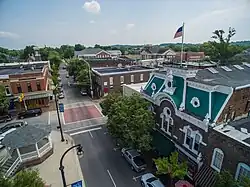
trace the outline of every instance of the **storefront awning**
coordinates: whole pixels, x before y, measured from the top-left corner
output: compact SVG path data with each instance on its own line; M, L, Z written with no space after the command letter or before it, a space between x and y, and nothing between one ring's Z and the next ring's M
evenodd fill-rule
M200 187L213 187L215 183L216 179L216 171L215 171L210 167L204 164L203 165L200 169L198 173L194 176L195 186Z
M53 95L52 91L44 91L40 92L36 93L37 92L29 93L24 93L24 100L30 100L34 99L45 98L49 97ZM15 100L13 101L18 101L18 97L20 96L14 96Z

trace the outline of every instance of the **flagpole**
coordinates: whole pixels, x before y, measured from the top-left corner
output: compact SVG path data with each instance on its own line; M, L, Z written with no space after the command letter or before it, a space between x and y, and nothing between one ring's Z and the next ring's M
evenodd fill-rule
M180 64L182 68L183 54L183 50L184 36L184 23L183 21L182 32L182 38L181 51L181 64Z

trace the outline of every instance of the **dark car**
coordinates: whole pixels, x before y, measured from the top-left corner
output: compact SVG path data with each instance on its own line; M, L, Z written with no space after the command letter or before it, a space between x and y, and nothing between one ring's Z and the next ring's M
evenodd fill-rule
M8 114L0 116L0 123L7 122L7 121L11 121L12 119L11 115Z
M18 114L18 119L23 119L24 118L37 116L42 114L42 112L41 108L37 108L35 109L29 109L25 111Z

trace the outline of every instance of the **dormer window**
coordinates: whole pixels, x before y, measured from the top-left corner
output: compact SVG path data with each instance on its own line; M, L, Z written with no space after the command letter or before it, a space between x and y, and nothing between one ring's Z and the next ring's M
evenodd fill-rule
M175 91L175 89L177 88L173 87L173 79L172 70L171 70L167 71L167 72L165 80L165 89L162 91L167 93L169 93L167 94L173 95Z

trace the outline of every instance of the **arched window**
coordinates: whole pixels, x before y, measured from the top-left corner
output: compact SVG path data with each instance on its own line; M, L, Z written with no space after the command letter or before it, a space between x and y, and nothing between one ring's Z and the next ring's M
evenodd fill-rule
M241 180L243 176L244 177L249 177L250 179L250 166L244 163L238 163L237 170L236 169L235 179L237 180Z
M193 149L198 152L199 150L201 139L201 135L200 134L196 134L195 137L195 139Z
M169 135L173 134L172 133L173 127L173 118L171 116L171 110L167 107L166 106L163 110L163 111L160 116L161 116L162 120L162 124L161 129Z
M186 134L185 143L191 150L192 148L193 140L191 136L192 131L190 131L192 130L188 128Z
M217 171L220 172L220 170L221 170L224 157L224 154L222 150L218 148L215 148L213 152L212 160L211 165L211 167Z

